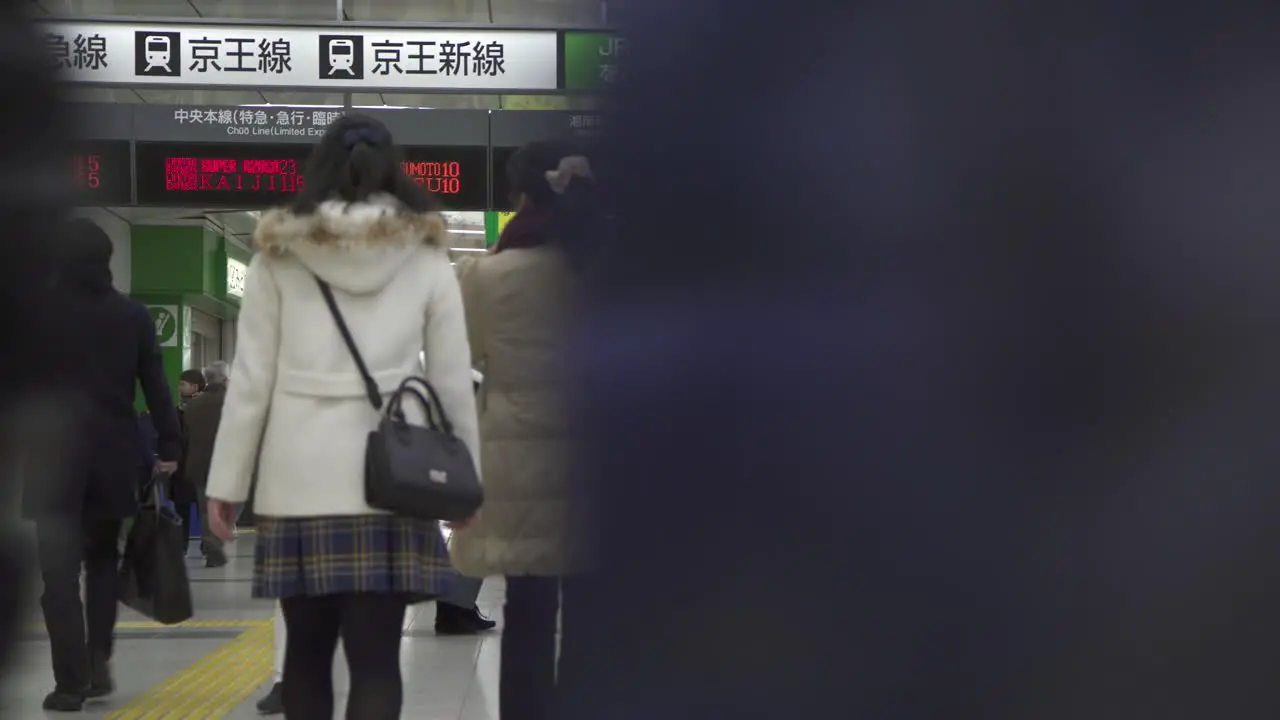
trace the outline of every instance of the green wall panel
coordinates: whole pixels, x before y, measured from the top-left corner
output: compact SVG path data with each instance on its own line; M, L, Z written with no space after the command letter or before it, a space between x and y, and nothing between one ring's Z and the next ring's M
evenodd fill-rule
M190 365L191 336L189 324L191 310L195 309L221 319L235 319L238 315L238 301L226 295L226 257L230 251L243 256L246 263L250 254L226 242L220 233L208 227L196 226L134 226L132 236L132 296L152 309L153 315L174 316L176 325L172 328L158 330L158 339L169 342L161 347L165 376L176 401L178 380L182 371ZM139 391L138 408L146 408Z
M223 299L225 292L224 278L225 272L225 255L222 249L223 239L218 233L208 228L204 228L202 236L202 281L201 290L203 294Z
M205 293L205 228L199 227L133 226L131 255L132 291L136 294Z

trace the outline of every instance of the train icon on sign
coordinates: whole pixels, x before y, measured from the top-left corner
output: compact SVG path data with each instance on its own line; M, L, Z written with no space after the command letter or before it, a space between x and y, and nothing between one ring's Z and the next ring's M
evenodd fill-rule
M135 31L135 75L145 77L179 77L182 73L181 33L176 32L149 31Z
M159 69L167 72L171 72L172 54L172 48L170 38L162 35L148 35L144 41L144 53L146 65L143 72L149 72Z
M319 35L319 80L339 81L348 80L360 80L364 78L364 37L359 35Z
M329 43L329 75L335 75L341 72L353 77L354 53L354 43L349 39L332 39Z

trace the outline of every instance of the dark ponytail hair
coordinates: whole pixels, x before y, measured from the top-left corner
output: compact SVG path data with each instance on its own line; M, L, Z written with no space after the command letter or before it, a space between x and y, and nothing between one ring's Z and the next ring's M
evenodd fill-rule
M567 158L585 158L590 162L587 150L571 143L556 141L541 141L527 144L513 154L506 167L510 189L515 197L524 196L533 208L550 212L553 241L564 251L574 269L582 270L591 264L606 232L606 218L597 179L593 173L567 175L565 184L557 190L547 175L557 172Z
M366 202L373 195L384 194L393 197L409 212L422 213L436 210L439 204L432 195L414 183L401 169L401 155L385 125L372 117L356 114L341 117L331 125L308 159L304 177L305 185L291 205L292 212L301 215L311 214L324 201L337 200L347 203Z

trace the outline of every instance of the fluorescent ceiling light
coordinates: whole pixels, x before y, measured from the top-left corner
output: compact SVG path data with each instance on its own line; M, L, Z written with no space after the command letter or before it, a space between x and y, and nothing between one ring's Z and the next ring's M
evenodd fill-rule
M487 248L461 248L451 247L449 251L458 252L477 252L482 253L487 252Z
M250 108L285 108L308 109L344 109L344 105L316 104L298 104L290 103L284 104L262 103L254 104L242 104L237 107ZM369 109L398 110L405 109L426 110L435 109L430 107L412 106L374 105L362 105L360 106L353 106L352 109Z
M237 107L250 108L263 108L284 107L304 109L342 109L343 105L311 104L290 104L286 105L282 104L279 105L270 103L259 103L257 104L242 104Z
M450 228L449 232L454 234L469 235L481 235L486 234L484 230L456 229Z

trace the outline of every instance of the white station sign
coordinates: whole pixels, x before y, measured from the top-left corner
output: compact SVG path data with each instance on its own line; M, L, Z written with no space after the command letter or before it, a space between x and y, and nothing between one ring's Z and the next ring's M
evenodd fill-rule
M248 268L244 263L228 256L226 270L226 294L234 297L241 298L243 297Z
M45 41L52 60L70 82L138 86L196 86L310 89L385 92L477 91L482 93L557 89L557 32L520 30L377 28L354 26L290 26L151 24L81 21L52 21L44 23Z

